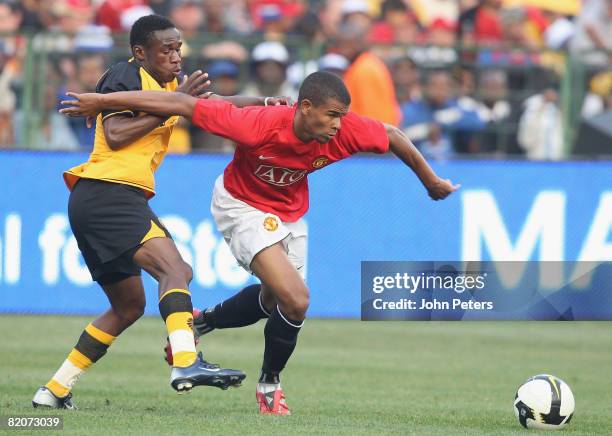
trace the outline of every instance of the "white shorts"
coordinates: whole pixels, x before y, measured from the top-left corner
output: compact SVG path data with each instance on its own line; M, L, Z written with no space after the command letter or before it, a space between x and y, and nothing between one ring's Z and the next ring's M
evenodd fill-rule
M235 198L225 189L222 175L217 178L214 188L211 205L211 213L214 218L218 229L222 234L232 253L242 267L247 271L252 273L250 266L253 259L260 251L281 241L290 261L305 280L306 274L307 232L307 225L303 219L293 222L284 222L274 214L263 212L248 204Z

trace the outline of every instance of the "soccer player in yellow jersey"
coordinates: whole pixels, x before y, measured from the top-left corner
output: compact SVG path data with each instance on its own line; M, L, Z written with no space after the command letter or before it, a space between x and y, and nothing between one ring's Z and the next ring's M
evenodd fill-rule
M74 408L70 391L84 371L103 356L116 337L143 315L145 304L145 294L140 274L143 269L155 278L159 285L159 311L166 325L173 352L172 387L180 393L198 385L208 385L223 388L239 385L245 377L244 372L219 367L204 360L201 354L196 354L193 331L192 302L188 287L192 277L192 269L181 257L168 232L148 205L148 200L155 194L154 173L165 156L173 126L178 121L178 116L164 117L127 110L103 112L97 117L94 148L88 161L65 172L64 179L71 192L68 209L71 227L93 279L99 283L109 300L110 308L86 327L68 357L45 386L38 389L32 401L35 407ZM108 69L97 85L97 93L137 90L177 91L199 96L207 85L206 76L198 72L178 86L177 78L181 70L181 36L171 21L162 16L150 15L137 20L131 29L130 41L133 57L129 62L121 62ZM228 97L236 105L264 104L264 98ZM275 103L285 102L281 97Z

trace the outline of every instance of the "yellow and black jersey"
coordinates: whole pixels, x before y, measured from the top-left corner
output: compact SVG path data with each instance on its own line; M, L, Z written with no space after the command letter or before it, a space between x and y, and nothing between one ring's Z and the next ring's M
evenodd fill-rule
M112 150L107 144L103 128L103 121L116 115L135 117L145 115L128 110L121 111L106 111L97 115L94 148L87 162L66 171L63 175L67 186L71 190L80 178L94 179L130 185L143 189L149 198L155 194L154 173L161 163L167 152L172 129L180 117L174 116L169 118L157 128L134 142L118 150ZM97 93L108 93L122 91L153 90L162 91L174 91L178 85L177 79L162 86L134 59L127 62L120 62L106 71L99 81L96 89Z

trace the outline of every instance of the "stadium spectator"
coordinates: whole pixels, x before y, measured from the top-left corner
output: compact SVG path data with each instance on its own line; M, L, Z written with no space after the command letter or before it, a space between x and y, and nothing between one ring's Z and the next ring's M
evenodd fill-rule
M19 74L21 68L19 56L25 49L26 45L26 39L16 34L22 22L23 15L16 2L4 0L0 0L0 113L0 147L5 147L14 144L13 120L13 114L16 106L17 98L13 89L14 84Z
M559 50L566 49L573 36L575 29L575 22L563 14L550 11L544 11L545 14L550 24L548 26L545 30L543 35L546 46L554 50Z
M240 90L240 70L237 64L229 60L222 59L212 62L206 70L211 78L212 82L210 90L216 94L223 96L228 96L237 95Z
M52 2L53 4L51 11L55 19L55 24L51 30L57 30L63 33L74 35L83 27L91 23L93 19L95 11L87 0L62 0Z
M405 56L393 61L391 69L397 98L400 105L408 102L417 100L421 98L420 73L416 64L410 57Z
M424 27L428 26L437 19L442 19L446 21L455 22L457 21L459 15L460 5L460 0L406 0L406 1L414 12L420 24Z
M427 27L427 42L432 45L443 47L453 47L456 42L456 25L451 21L441 18L437 18Z
M11 88L11 84L17 73L15 63L6 55L5 50L4 43L0 40L0 94L2 97L0 100L0 147L6 147L14 144L14 137L12 117L16 106L16 97Z
M236 34L249 34L253 32L254 26L244 0L201 0L197 1L202 5L204 17L203 31L217 35Z
M523 8L517 7L509 9L503 9L500 14L502 25L502 29L503 45L510 47L519 47L535 49L541 47L542 43L542 36L539 32L534 22L530 20L527 11Z
M169 16L171 5L171 0L147 0L148 5L154 12L156 14L164 16Z
M481 103L477 98L476 70L466 65L462 65L453 69L451 73L454 80L452 89L455 96L460 107L471 112L476 111L481 119L486 123L486 119L477 111ZM455 131L452 136L452 140L454 151L458 153L472 153L477 152L479 148L477 144L476 137L471 131Z
M42 30L45 27L41 20L41 13L40 15L41 6L40 2L36 0L23 0L19 2L8 0L3 0L2 3L4 3L18 7L22 17L21 30L35 32Z
M610 62L610 52L612 52L612 17L612 0L589 0L588 2L584 2L582 11L576 22L576 30L570 44L570 50L576 54L581 54L586 62L597 64L606 64ZM608 53L588 53L594 50L608 51Z
M285 34L288 30L292 28L296 20L304 13L305 7L301 0L249 0L247 3L254 29L261 33L279 36Z
M475 98L476 92L476 76L474 68L464 65L462 65L454 70L453 73L456 80L456 92L458 97L466 97Z
M397 126L401 117L390 72L384 62L369 50L366 40L368 29L358 25L348 23L341 26L336 39L335 51L348 59L351 63L344 76L344 80L351 96L351 110L358 114Z
M224 4L224 22L226 26L226 31L235 34L247 35L254 32L254 24L252 21L248 8L250 1L248 0L232 0L230 1L226 0Z
M276 4L266 4L258 10L259 17L258 17L261 23L261 28L260 32L264 40L280 40L284 39L284 36L287 31L287 18L283 16L280 6Z
M454 47L456 38L455 33L455 25L451 22L440 18L433 21L423 36L426 45L415 46L408 48L408 53L411 58L421 66L432 68L437 68L454 64L458 59L458 55Z
M497 150L512 151L516 149L514 129L511 127L516 125L518 121L517 109L508 101L508 79L506 73L501 70L487 70L479 78L479 99L475 108L481 118L487 122L486 128L478 134L472 152L493 152Z
M285 46L279 42L271 41L259 43L252 51L252 59L254 70L254 78L244 89L244 94L254 96L287 96L295 99L297 95L296 91L287 80L287 67L289 60L289 54Z
M32 147L37 149L54 150L76 150L80 149L78 141L65 117L57 112L56 86L53 84L59 79L56 72L48 72L43 91L42 101L38 102L40 109L37 114L39 117L39 125L34 129L26 129L27 117L22 108L14 113L14 118L15 137L17 143L25 143L25 139L21 135L28 135Z
M325 0L321 2L318 12L316 12L321 24L324 35L328 38L334 38L337 34L340 24L342 16L341 10L345 0Z
M226 18L226 7L228 7L231 2L226 0L205 0L203 3L203 10L205 19L204 24L204 31L208 33L218 34L218 35L232 32L228 25L228 21Z
M122 17L132 9L136 10L147 5L146 0L105 0L98 9L96 15L96 23L103 25L114 31L119 31L127 29L122 24Z
M120 16L120 20L123 32L127 32L139 18L153 14L153 10L149 6L145 5L138 5L130 8L122 12Z
M228 60L220 59L211 63L206 69L212 81L210 91L222 96L228 96L237 95L240 90L240 70L237 64ZM233 152L235 147L232 141L197 128L192 127L191 132L193 140L193 150L200 151Z
M588 92L584 100L581 112L582 118L589 118L598 115L604 111L612 109L612 67L606 71L597 74L590 80Z
M202 0L172 0L169 15L170 18L181 32L183 38L189 39L197 36L199 32L204 30L204 12ZM205 27L207 32L215 32L216 28Z
M4 39L15 34L22 23L23 19L23 15L16 2L9 0L0 0L0 38Z
M452 136L460 134L469 137L484 128L485 122L477 113L475 109L462 105L454 95L452 78L449 72L441 70L431 72L426 78L423 99L406 103L402 106L403 120L402 125L406 133L426 157L434 159L447 159L454 155L455 150Z
M317 14L313 12L306 12L296 23L290 34L295 37L300 37L304 38L304 44L300 51L300 58L288 67L287 74L288 80L297 90L305 77L320 69L315 59L319 56L321 50L321 46L325 41L325 37L321 23Z
M99 53L88 53L80 56L77 60L75 80L70 83L66 86L67 90L75 92L95 92L96 86L100 78L104 73L108 61L104 55ZM86 126L85 120L81 119L69 119L70 127L75 135L80 146L90 151L93 147L95 134L95 130ZM62 89L59 94L62 99L65 93Z
M475 44L482 45L492 45L499 44L502 40L503 35L502 30L502 25L500 17L500 12L502 5L502 0L480 0L477 5L463 12L459 17L458 34L458 40L465 45L471 45Z
M317 63L319 71L323 71L332 73L342 77L346 71L349 66L349 61L344 56L334 53L328 53L320 58Z
M228 40L216 42L207 44L202 47L201 55L206 59L211 60L218 60L222 59L229 60L238 64L246 62L249 57L249 54L246 48L237 42Z
M370 8L368 4L365 0L345 0L341 9L341 24L348 24L362 27L369 30L372 25L373 21Z
M559 96L555 84L551 84L545 87L544 91L530 97L524 102L524 111L519 121L518 130L518 143L525 152L528 158L534 160L559 160L564 156L563 143L563 125L562 114L559 105Z
M368 37L369 41L375 44L389 44L394 43L409 44L414 43L419 41L419 30L416 18L411 12L406 3L402 0L385 0L381 6L381 19L373 24Z
M113 39L108 28L104 26L90 24L82 27L76 35L73 42L73 48L75 52L98 53L106 53L110 52L114 44Z
M318 14L313 11L306 11L296 22L293 28L289 33L293 36L304 38L308 45L312 47L326 42L326 38L321 21Z

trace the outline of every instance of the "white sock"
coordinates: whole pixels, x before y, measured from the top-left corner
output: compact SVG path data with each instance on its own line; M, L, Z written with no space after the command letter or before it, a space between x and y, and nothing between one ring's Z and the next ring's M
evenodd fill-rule
M257 392L263 393L265 394L271 392L273 392L279 389L281 389L281 387L280 383L276 384L272 383L258 383L257 386Z

